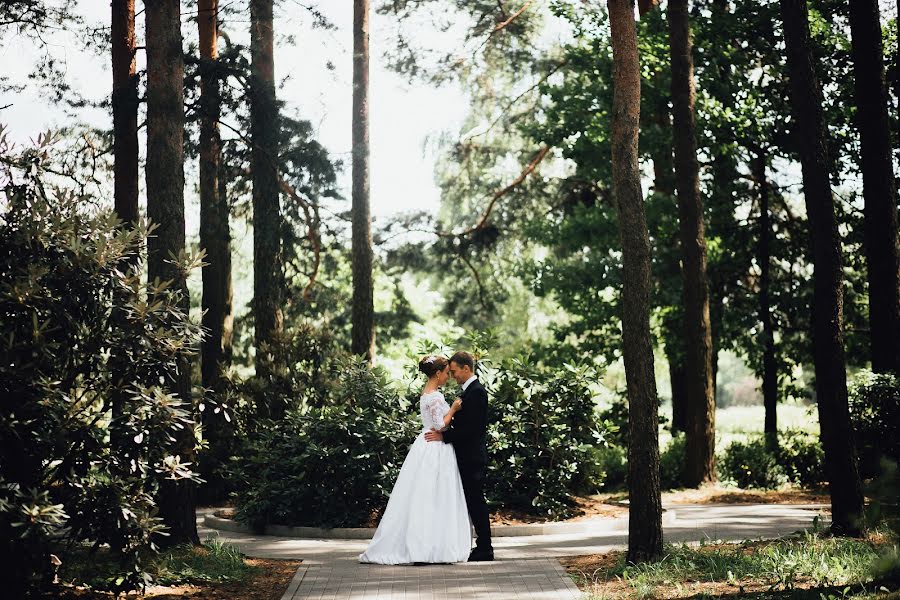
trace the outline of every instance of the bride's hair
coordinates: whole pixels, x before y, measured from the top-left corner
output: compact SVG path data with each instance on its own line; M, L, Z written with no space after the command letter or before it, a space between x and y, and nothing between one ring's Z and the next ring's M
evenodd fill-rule
M434 355L428 355L421 359L418 364L418 370L423 373L429 378L433 376L437 373L444 370L448 366L449 362L445 357Z

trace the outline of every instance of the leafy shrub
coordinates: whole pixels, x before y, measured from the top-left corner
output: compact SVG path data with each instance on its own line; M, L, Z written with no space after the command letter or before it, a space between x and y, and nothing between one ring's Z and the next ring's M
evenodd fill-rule
M621 447L627 450L629 441L629 414L627 397L623 393L614 400L605 408L599 412L599 419L608 424L603 437L610 443ZM658 415L658 423L665 426L669 420L663 415Z
M237 471L242 483L237 496L238 504L237 519L258 528L271 523L279 524L317 526L363 526L369 524L375 514L383 509L410 446L421 427L408 405L391 392L382 371L369 369L364 362L348 358L335 364L327 394L317 406L302 406L289 412L285 419L262 428L251 438L242 454Z
M685 445L686 443L684 434L679 433L673 436L670 442L660 454L660 485L662 489L673 489L682 487L685 479Z
M600 485L601 489L609 491L624 486L627 481L628 468L627 463L627 450L620 446L610 444L605 446L599 446L591 449L592 456L589 462L596 465L597 474L594 480Z
M551 518L564 518L570 514L570 494L584 484L578 480L579 473L596 472L596 454L592 452L592 446L603 441L604 424L595 416L593 396L589 387L589 371L568 367L558 372L545 373L534 370L526 360L510 360L494 372L490 382L490 420L488 432L488 452L491 459L486 490L493 502L505 506L534 510Z
M774 453L766 448L764 439L758 438L744 442L736 441L729 445L718 462L720 479L733 481L739 488L751 488L774 489L787 482L788 478Z
M826 481L824 469L824 452L819 437L800 430L788 430L779 433L779 444L776 459L790 481L806 487L810 487L819 485Z
M861 475L866 478L879 476L881 458L887 458L896 463L900 463L900 381L896 376L889 374L878 374L865 370L860 372L854 377L849 386L849 402L855 445L859 456Z
M617 397L605 408L600 411L599 418L613 425L615 427L606 434L606 439L612 444L627 450L628 444L629 418L627 398L623 395Z
M160 292L148 303L139 274L131 274L130 267L146 236L146 230L124 231L112 213L82 211L84 199L53 188L38 178L50 149L47 145L23 159L23 182L6 186L7 209L0 215L0 338L3 342L3 359L0 363L0 392L5 408L0 414L0 443L5 451L0 466L0 561L15 580L3 591L17 598L24 587L37 587L52 580L51 553L65 562L79 541L110 544L121 570L108 585L117 589L132 589L145 583L141 555L152 547L150 536L161 529L153 499L164 477L184 478L193 476L170 443L177 429L193 426L189 411L163 388L186 350L196 343L199 334L180 307L177 292ZM8 148L0 131L0 152Z

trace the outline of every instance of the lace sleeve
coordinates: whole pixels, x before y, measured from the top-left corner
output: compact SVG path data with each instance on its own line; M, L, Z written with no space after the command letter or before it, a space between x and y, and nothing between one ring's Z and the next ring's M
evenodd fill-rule
M435 393L432 397L429 398L426 404L426 410L433 428L439 430L443 428L444 426L443 420L447 410L443 395L439 393Z

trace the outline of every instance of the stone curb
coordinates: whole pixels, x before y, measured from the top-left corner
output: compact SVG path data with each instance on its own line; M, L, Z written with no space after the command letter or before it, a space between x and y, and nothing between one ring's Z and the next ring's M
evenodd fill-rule
M619 517L570 522L514 525L496 525L491 527L492 537L510 537L552 535L570 535L590 533L618 521ZM272 525L267 525L262 535L308 539L328 539L361 540L370 539L374 536L375 528L326 528ZM247 534L260 534L248 526L231 519L222 518L209 513L204 516L203 524L207 527L219 530ZM663 525L672 524L676 518L675 510L663 508Z

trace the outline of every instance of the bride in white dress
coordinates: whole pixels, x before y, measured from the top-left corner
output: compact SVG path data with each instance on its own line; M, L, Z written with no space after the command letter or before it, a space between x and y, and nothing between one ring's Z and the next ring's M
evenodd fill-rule
M449 426L454 414L461 409L462 401L457 399L451 408L439 390L449 378L449 365L446 358L428 355L419 362L419 370L429 377L420 397L420 412L423 428L409 450L389 499L386 509L372 540L365 552L358 557L361 563L396 564L466 562L471 548L471 526L454 449L451 444L425 442L424 433L432 429L442 430Z

